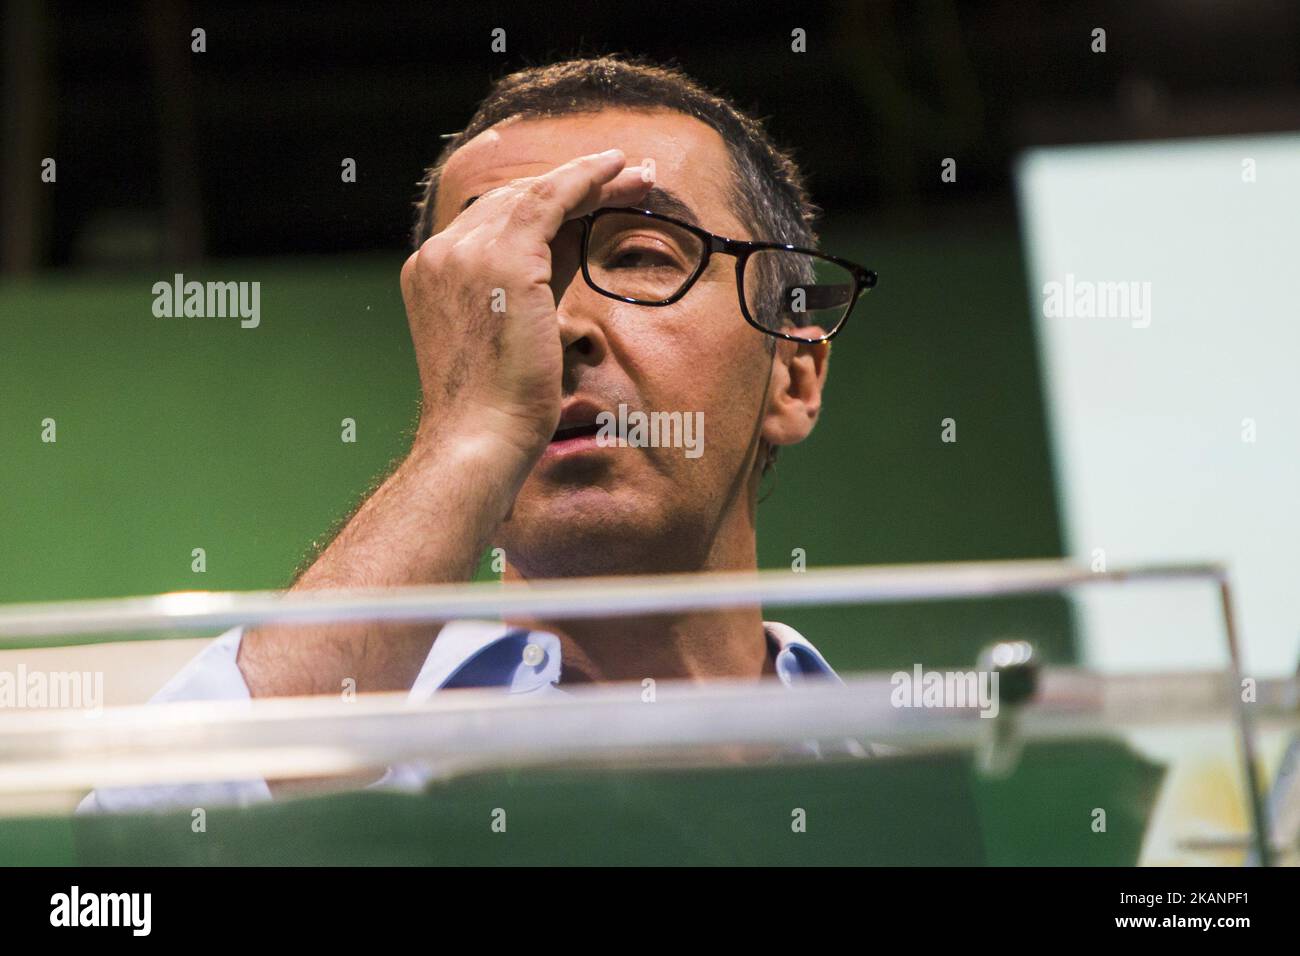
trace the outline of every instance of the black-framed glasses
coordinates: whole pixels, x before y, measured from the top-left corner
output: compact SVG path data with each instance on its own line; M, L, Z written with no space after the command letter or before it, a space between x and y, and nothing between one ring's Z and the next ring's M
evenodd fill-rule
M581 267L585 281L596 293L631 304L655 307L667 306L681 300L705 271L714 253L735 256L737 292L742 314L748 323L765 334L802 343L828 342L843 328L859 297L877 284L878 273L844 259L784 243L728 239L668 216L636 208L603 208L580 218L583 229Z

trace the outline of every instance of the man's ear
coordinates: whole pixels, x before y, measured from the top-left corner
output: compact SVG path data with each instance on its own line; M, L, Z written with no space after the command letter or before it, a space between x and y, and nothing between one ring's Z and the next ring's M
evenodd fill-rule
M801 343L778 338L771 368L767 402L761 435L770 445L777 446L794 444L803 440L811 433L820 412L823 391L828 371L830 343Z

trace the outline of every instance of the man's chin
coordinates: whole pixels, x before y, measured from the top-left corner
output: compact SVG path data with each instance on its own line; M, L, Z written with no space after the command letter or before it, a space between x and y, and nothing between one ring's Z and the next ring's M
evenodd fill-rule
M529 578L654 573L659 564L673 559L659 553L672 545L674 534L660 509L648 504L620 500L618 496L594 487L568 493L546 502L518 503L504 526L506 558Z

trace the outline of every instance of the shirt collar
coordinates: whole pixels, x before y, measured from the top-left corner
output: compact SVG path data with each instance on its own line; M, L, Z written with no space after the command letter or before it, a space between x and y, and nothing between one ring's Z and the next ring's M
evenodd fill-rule
M763 622L769 646L774 650L776 674L784 685L789 686L811 679L818 680L830 679L842 684L838 676L818 650L801 634L790 626L776 622Z
M534 692L551 688L559 682L562 668L561 648L558 637L548 632L516 628L495 621L462 620L449 622L440 631L411 689L411 701L423 701L440 689L471 687L500 687L513 694ZM766 638L773 653L776 675L787 687L811 679L839 679L831 667L811 643L793 628L777 622L763 622Z

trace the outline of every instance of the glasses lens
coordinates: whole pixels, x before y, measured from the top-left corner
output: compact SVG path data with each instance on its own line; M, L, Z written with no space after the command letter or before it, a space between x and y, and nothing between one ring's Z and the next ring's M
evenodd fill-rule
M651 303L664 301L675 295L689 282L703 260L705 244L698 236L671 223L637 213L603 213L592 224L587 253L587 266L590 279L599 289L614 295Z
M750 315L762 326L802 339L816 341L834 333L845 320L853 304L856 285L853 273L846 268L823 258L786 250L761 250L752 254L746 262L743 284L746 304Z

